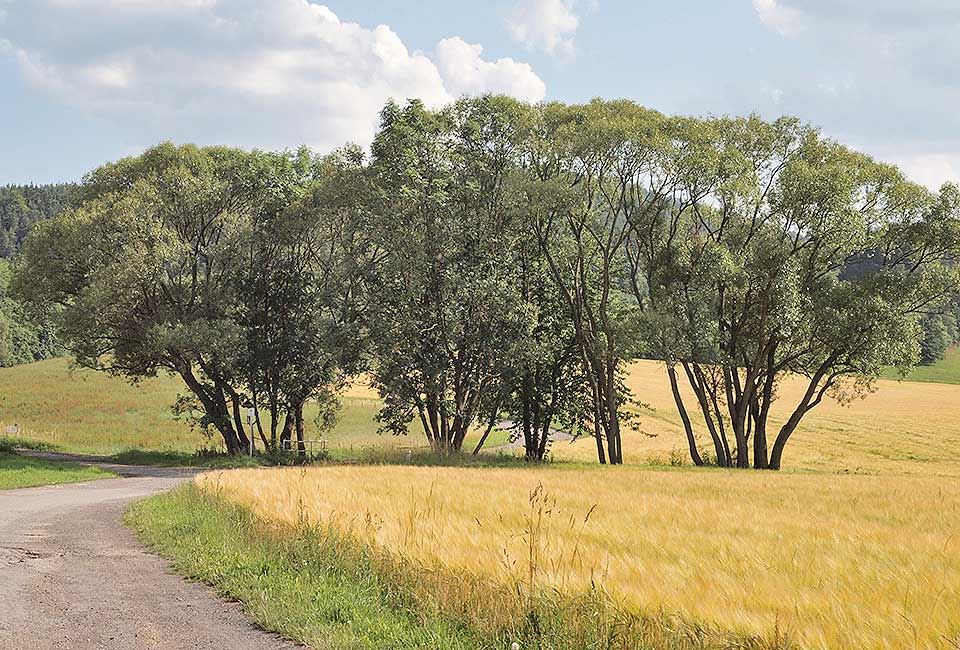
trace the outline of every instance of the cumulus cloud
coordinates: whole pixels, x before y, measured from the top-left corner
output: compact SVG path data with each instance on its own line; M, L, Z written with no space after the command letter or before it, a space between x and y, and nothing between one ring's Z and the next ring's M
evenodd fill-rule
M568 57L573 55L575 48L575 35L581 23L577 10L585 6L592 9L596 2L581 2L577 0L519 0L510 11L506 18L507 30L514 40L525 45L530 49L538 49L554 56Z
M400 37L385 24L371 28L342 20L327 7L302 0L33 0L9 5L0 27L0 52L15 57L23 76L33 87L93 113L127 125L133 123L156 138L203 140L250 146L283 147L305 143L325 150L349 140L367 144L375 128L379 109L389 99L419 98L436 107L463 93L504 92L533 102L545 97L545 85L529 65L508 59L484 60L481 47L456 38L442 40L432 54L409 50Z
M442 40L436 47L436 61L441 75L446 81L448 90L456 95L489 92L505 94L529 101L539 101L545 96L546 87L542 80L536 75L529 64L517 62L510 58L502 58L493 62L482 59L482 46L478 44L470 44L457 37Z
M960 154L945 154L929 153L890 160L900 167L909 178L932 189L936 189L948 182L960 183Z

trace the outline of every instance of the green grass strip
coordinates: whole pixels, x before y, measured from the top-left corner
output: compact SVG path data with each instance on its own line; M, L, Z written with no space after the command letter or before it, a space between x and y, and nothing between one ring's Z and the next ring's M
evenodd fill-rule
M127 514L127 521L148 545L173 561L178 573L216 587L226 598L241 601L254 621L260 626L316 648L358 648L382 649L430 648L438 650L488 647L465 630L435 616L421 616L391 606L377 577L360 566L342 566L331 543L294 537L289 539L268 529L243 510L201 495L192 485L135 504Z
M88 467L75 464L47 461L0 452L0 490L31 487L46 485L81 482L113 477L113 474L95 467Z

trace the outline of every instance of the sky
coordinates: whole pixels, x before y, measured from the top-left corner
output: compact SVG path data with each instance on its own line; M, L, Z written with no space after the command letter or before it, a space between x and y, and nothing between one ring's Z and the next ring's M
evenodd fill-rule
M464 93L502 92L529 101L583 102L595 97L628 98L665 113L695 115L794 115L821 128L826 135L902 168L909 177L932 188L960 178L960 0L327 0L323 3L303 0L0 0L0 184L78 180L101 163L137 153L163 140L269 149L295 148L303 143L322 153L350 141L368 145L376 127L378 111L388 99L422 98L429 106L441 106Z

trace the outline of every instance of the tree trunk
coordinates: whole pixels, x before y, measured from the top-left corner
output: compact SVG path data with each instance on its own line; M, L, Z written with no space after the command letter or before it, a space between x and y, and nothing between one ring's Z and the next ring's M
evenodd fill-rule
M705 378L697 365L691 367L690 362L682 361L682 365L688 378L688 382L694 392L701 409L703 418L714 445L717 463L718 467L728 467L730 463L729 452L723 440L712 415L705 385Z
M532 397L531 385L532 381L529 370L525 370L522 382L521 396L522 406L521 422L524 442L525 458L527 461L536 460L536 449L537 445L532 433L535 429L531 405Z
M205 385L197 379L189 365L185 364L177 371L185 383L201 402L207 415L223 438L227 452L231 455L237 455L243 452L242 447L230 421L230 417L221 395L213 395L213 389Z
M285 451L292 450L292 445L289 444L292 439L294 424L294 418L291 412L287 411L284 418L284 423L279 437L280 443L280 448Z
M304 401L300 400L297 404L295 410L295 425L298 447L298 455L302 456L306 456L306 450L304 432L304 420L303 415Z
M693 463L697 466L703 466L704 462L698 450L692 427L692 425L679 390L675 366L672 364L668 364L667 370L673 396L680 416L682 421L687 439L690 456Z
M754 457L754 469L768 469L768 454L766 434L766 414L762 408L755 405L751 409L751 417L753 417L755 422L753 443Z
M593 402L594 420L593 425L598 455L598 460L601 465L607 462L604 448L601 419L601 412L599 391L595 380L591 376L591 386L593 394Z
M245 451L249 448L250 440L245 429L239 395L232 387L228 387L228 393L231 399L231 403L234 421L241 450Z

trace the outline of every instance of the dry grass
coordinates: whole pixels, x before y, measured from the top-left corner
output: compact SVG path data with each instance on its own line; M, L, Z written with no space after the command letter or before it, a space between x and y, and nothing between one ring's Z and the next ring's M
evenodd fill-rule
M179 378L165 375L133 385L121 379L82 369L72 369L67 359L55 359L32 364L0 369L0 437L5 427L18 425L20 438L47 443L68 451L111 454L130 449L166 450L191 452L199 448L221 449L223 444L219 438L208 440L184 422L174 419L171 409L178 393L186 392ZM423 448L428 446L419 426L412 427L409 436L378 435L374 417L381 404L374 390L359 382L344 393L338 422L334 430L323 435L331 449L353 456L365 449ZM309 438L320 435L311 431L316 410L308 405L306 414Z
M84 370L70 371L66 360L60 359L0 370L0 427L18 424L22 437L82 452L113 453L131 448L191 451L204 446L218 447L219 440L208 441L171 415L170 406L182 388L177 378L162 376L133 386L121 380ZM784 462L787 469L808 469L838 472L960 475L960 385L880 380L877 392L846 407L828 400L808 415L787 447ZM661 363L645 361L633 365L627 381L639 399L654 408L641 413L642 433L625 433L624 449L627 463L646 463L653 459L665 460L675 449L682 459L686 444ZM349 454L368 449L424 448L426 441L416 426L407 437L376 434L375 414L381 404L373 390L359 382L343 395L343 406L336 429L325 436L331 448ZM552 452L556 459L595 462L595 444L587 438L574 443L557 443ZM780 422L800 386L798 381L787 381L771 418Z
M628 468L519 470L392 467L331 467L306 470L249 470L203 475L197 482L264 517L286 523L305 521L334 525L401 556L444 568L451 575L486 575L502 584L529 585L531 552L537 560L532 583L572 594L596 582L627 607L649 612L663 610L737 632L770 635L774 629L786 631L808 648L949 648L960 642L960 492L956 480L944 478L815 475L706 471L663 471Z
M136 386L102 374L84 370L71 371L66 359L56 359L27 365L0 369L0 427L18 425L22 438L45 442L67 450L110 453L131 447L193 450L204 444L202 436L174 419L170 408L179 390L179 383L170 376L147 380Z

